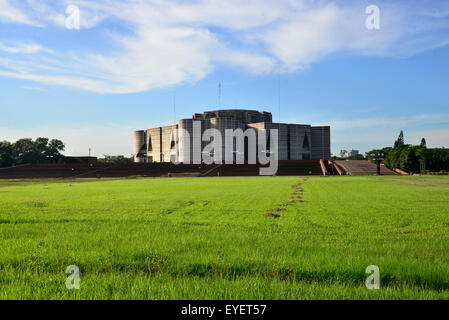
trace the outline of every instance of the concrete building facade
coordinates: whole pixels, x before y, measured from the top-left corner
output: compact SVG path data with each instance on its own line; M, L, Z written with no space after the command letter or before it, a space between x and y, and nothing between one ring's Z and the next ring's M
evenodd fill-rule
M310 125L300 124L272 123L272 113L263 111L247 110L217 110L200 113L195 113L191 119L180 119L176 125L146 129L134 132L134 148L135 162L141 163L148 162L171 162L174 148L179 153L178 161L184 163L194 163L203 162L205 158L204 149L211 141L194 141L194 135L203 135L207 129L217 129L225 140L228 129L254 130L256 137L259 130L264 130L268 133L270 129L278 129L278 160L310 160L319 159L328 160L331 156L330 126L313 127ZM224 161L227 149L224 141L220 150L214 150L215 153L221 153ZM247 140L245 140L245 160L248 159L248 151ZM187 132L189 136L183 136L182 132ZM262 145L268 145L265 141ZM262 144L257 140L258 145ZM233 148L235 149L235 142Z

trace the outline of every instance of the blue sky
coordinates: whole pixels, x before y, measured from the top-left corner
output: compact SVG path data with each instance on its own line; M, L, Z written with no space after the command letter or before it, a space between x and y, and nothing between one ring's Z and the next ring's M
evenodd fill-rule
M271 111L275 119L285 122L332 126L332 152L337 155L341 149L355 148L364 151L392 144L401 130L405 131L406 142L417 144L423 136L431 147L449 146L449 1L365 1L257 0L139 1L127 0L73 1L0 0L0 139L13 141L19 138L44 136L63 139L67 146L67 154L85 155L91 147L94 154L132 154L132 130L173 123L175 118L189 117L194 113L218 108L218 82L222 83L221 108L247 108ZM370 4L379 6L380 30L368 30L364 22L369 15L365 11ZM80 29L68 29L66 7L76 5L80 11ZM278 111L278 83L280 79L281 114Z

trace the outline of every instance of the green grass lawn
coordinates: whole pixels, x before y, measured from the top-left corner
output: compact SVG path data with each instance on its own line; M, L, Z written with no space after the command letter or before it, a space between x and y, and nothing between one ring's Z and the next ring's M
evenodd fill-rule
M249 178L180 178L59 181L55 180L21 181L0 181L0 299L415 299L449 299L449 177L312 177L302 184L305 202L293 204L278 218L263 216L268 210L289 199L293 185L304 179L299 177L253 177ZM70 265L78 265L81 271L81 290L67 290L65 284L66 279L65 268ZM365 268L370 265L380 266L381 290L367 290Z

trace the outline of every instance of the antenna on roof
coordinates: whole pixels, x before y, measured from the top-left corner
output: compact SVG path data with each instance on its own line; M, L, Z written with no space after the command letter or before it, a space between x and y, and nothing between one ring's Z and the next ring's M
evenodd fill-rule
M222 85L220 80L218 87L218 96L219 108L221 108L221 101Z
M281 132L281 68L279 64L278 73L278 119L279 117L278 126L278 143L280 142ZM271 151L271 145L270 147L270 153ZM271 137L270 138L271 140ZM271 156L271 153L270 154Z
M176 123L176 89L173 94L173 106L174 120L175 125Z
M281 122L281 68L279 64L278 75L278 109L279 125Z
M174 125L176 126L174 139L175 139L176 153L176 161L178 161L179 153L179 132L178 130L179 128L177 124L176 111L176 90L174 90L173 95L173 105L174 121ZM172 133L173 135L173 132Z

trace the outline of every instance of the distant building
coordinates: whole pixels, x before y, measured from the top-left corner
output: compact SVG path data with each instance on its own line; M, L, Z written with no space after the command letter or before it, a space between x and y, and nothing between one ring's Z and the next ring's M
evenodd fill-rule
M356 150L352 149L350 150L341 150L340 153L341 157L346 158L347 158L359 155L359 150Z
M134 132L134 144L135 162L171 162L171 150L178 145L181 162L192 163L194 156L201 157L202 150L209 142L202 142L201 149L195 147L192 141L194 121L201 123L201 135L205 130L213 128L218 130L225 138L225 130L230 129L234 130L239 129L243 130L252 129L256 131L261 130L278 129L278 160L289 160L330 159L330 126L313 127L309 125L280 123L272 123L272 113L263 111L245 110L218 110L200 113L195 113L191 119L182 119L175 125L147 129ZM190 141L185 141L182 133L178 136L174 133L178 129L183 129L190 134ZM245 159L247 159L247 148L245 144ZM190 152L184 152L188 146ZM185 155L190 156L188 160Z

